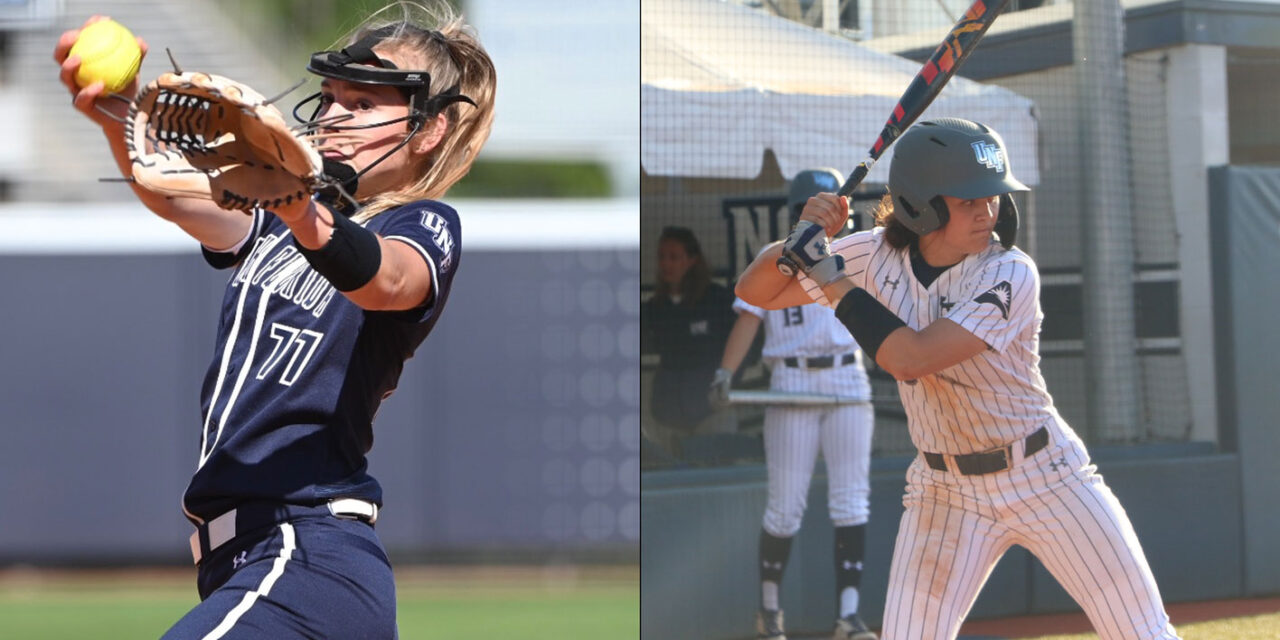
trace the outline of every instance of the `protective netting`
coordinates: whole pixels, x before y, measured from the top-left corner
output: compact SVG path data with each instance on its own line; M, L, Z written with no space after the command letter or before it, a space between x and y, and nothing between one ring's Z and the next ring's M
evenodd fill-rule
M988 123L1004 135L1015 175L1034 189L1020 200L1024 223L1018 244L1036 259L1042 274L1041 368L1060 413L1091 444L1190 439L1193 425L1193 401L1183 340L1178 242L1174 218L1169 143L1169 55L1159 50L1113 55L1114 69L1072 65L1072 47L1102 51L1121 47L1119 39L1072 33L1075 7L1059 1L1012 2L971 58L922 118L956 116ZM865 155L908 82L970 2L922 0L891 2L648 0L642 5L642 129L641 290L646 300L658 284L659 237L668 226L687 228L697 238L714 282L729 287L762 244L784 237L791 224L785 205L788 179L802 169L829 166L846 176ZM894 381L873 369L877 456L913 453ZM1044 61L1003 73L999 56L1017 55L1016 41L1034 32L1059 34L1039 40ZM871 224L866 212L883 193L892 147L857 192L860 226ZM652 339L645 344L643 425L655 432L651 380L659 362ZM750 358L734 388L768 388L767 371ZM749 443L737 449L723 432L714 464L760 455ZM760 427L759 407L738 407L735 433L749 439ZM1103 24L1117 16L1119 0L1091 2ZM841 12L838 28L823 31L822 8L835 5ZM710 430L733 432L735 426L719 424ZM990 45L999 48L983 61L981 54ZM1107 118L1104 127L1086 119Z

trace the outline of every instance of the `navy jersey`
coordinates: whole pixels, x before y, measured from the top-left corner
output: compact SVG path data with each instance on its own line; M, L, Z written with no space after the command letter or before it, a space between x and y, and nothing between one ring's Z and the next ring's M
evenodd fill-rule
M289 228L271 213L258 212L249 240L234 254L205 252L206 261L219 268L235 266L224 296L214 355L201 392L202 427L198 467L183 498L185 512L196 522L211 519L247 500L261 499L308 505L348 496L381 504L381 487L367 472L366 454L372 446L372 420L381 402L395 389L403 364L432 329L445 306L460 259L460 222L454 209L437 201L419 201L378 214L364 225L386 239L405 242L421 253L431 270L432 292L424 306L407 311L377 312L363 310L339 292L300 255Z
M656 294L643 304L641 308L642 351L660 353L660 368L687 370L696 369L713 371L718 367L725 343L736 319L732 306L735 297L729 289L712 281L707 286L702 296L697 301L676 303L668 296Z

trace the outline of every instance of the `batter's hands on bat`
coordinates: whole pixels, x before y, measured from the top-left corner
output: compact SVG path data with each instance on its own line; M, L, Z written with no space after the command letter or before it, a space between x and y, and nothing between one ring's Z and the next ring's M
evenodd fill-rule
M731 388L733 372L724 368L718 368L715 373L710 388L708 397L710 405L717 410L721 410L730 406L730 402L729 395Z
M832 193L819 193L808 199L802 210L799 220L813 222L822 226L828 237L834 237L846 228L849 216L849 198Z
M101 99L108 95L102 82L96 82L82 88L77 85L75 78L81 63L79 56L69 56L70 50L78 38L82 29L96 22L109 19L107 16L96 15L89 18L81 28L66 31L62 33L56 45L53 57L60 67L60 80L73 97L73 104L75 108L101 127L123 127L121 122L127 115L129 104L126 100ZM135 95L138 87L136 76L119 94L130 99ZM136 38L144 60L148 51L148 46L142 38Z
M821 261L830 256L830 241L823 227L815 222L801 219L785 240L782 247L782 253L778 260L779 271L789 276L793 276L802 271L807 274Z

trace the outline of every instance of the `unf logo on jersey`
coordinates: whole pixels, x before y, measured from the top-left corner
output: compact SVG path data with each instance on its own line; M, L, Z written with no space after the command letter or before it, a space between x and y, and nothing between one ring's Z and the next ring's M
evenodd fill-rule
M448 271L451 266L454 241L448 228L446 219L434 212L428 211L422 215L421 225L433 233L433 241L443 254L442 262L439 266L441 270Z
M992 304L1001 310L1002 317L1007 320L1012 295L1011 286L1008 281L1003 281L998 284L976 298L974 302Z
M1004 151L997 145L982 141L977 141L971 144L977 161L985 166L998 172L1003 172L1005 164Z

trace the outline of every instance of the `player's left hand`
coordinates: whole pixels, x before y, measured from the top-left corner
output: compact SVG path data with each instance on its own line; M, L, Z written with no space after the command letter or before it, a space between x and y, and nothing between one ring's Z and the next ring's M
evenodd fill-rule
M730 406L730 402L729 395L731 387L733 372L724 368L718 368L715 373L709 392L709 401L712 407L718 410L724 409Z

